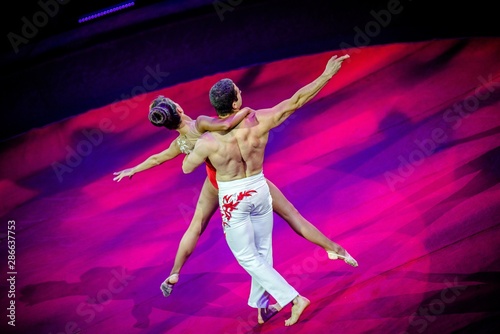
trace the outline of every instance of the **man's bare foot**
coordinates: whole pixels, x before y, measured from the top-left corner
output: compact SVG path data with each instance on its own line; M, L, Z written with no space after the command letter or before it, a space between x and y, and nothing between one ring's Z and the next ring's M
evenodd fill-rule
M281 310L281 306L280 305L276 303L276 304L268 306L267 308L258 308L258 322L259 324L263 324L266 322L275 315Z
M292 313L290 318L285 321L285 326L290 326L296 323L299 319L304 310L310 305L310 301L306 298L299 295L293 300Z

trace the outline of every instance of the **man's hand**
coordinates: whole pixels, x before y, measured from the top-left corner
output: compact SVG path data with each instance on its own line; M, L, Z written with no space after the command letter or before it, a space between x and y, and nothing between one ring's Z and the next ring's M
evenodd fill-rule
M348 54L347 54L340 57L336 56L336 55L331 58L330 59L327 64L325 69L324 74L330 77L331 77L337 73L341 67L342 62L350 57Z
M113 175L118 175L112 180L118 182L123 178L128 176L129 178L133 178L132 177L135 173L133 172L133 168L129 168L119 172L114 172Z

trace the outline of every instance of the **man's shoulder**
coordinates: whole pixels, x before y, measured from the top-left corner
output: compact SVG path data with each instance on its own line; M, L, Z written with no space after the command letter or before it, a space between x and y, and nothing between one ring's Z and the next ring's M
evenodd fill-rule
M270 120L272 120L273 112L272 108L265 108L255 109L249 108L251 111L245 119L245 127L249 128L260 129L267 129L269 126Z
M266 114L269 110L269 108L265 108L255 109L248 107L246 107L241 110L249 110L248 114L245 118L245 121L248 123L252 123L261 118L266 116Z
M198 139L198 141L205 142L210 142L214 140L215 139L212 133L213 132L208 131L203 133L202 133Z
M216 139L217 133L209 132L204 132L198 140L200 143L199 145L206 149L212 150L217 148L219 141L217 137Z
M195 144L195 150L199 153L203 152L202 154L210 155L214 150L216 150L217 145L215 140L213 136L210 132L205 132L200 136Z

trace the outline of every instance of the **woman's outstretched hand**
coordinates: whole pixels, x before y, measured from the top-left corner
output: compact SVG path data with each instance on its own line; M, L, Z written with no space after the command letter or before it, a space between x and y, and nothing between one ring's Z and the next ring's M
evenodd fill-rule
M118 182L123 178L128 176L129 178L133 178L132 177L135 173L133 172L133 168L128 168L130 169L126 169L119 172L114 172L113 175L118 175L112 179L114 180L112 181L116 181Z

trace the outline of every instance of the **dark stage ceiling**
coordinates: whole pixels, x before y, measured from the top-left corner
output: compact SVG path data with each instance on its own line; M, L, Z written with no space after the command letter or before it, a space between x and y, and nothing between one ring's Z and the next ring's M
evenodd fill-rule
M123 1L40 0L9 3L10 9L3 11L2 23L4 36L1 52L2 123L0 140L4 141L27 131L140 93L145 76L150 75L157 79L154 86L150 85L145 89L153 90L215 73L289 57L352 47L359 48L379 44L437 39L499 36L500 26L492 3L481 0L472 2L391 0L381 1L298 1L200 0L180 1L136 0L132 6L88 22L78 23L79 18L104 8L127 4Z

